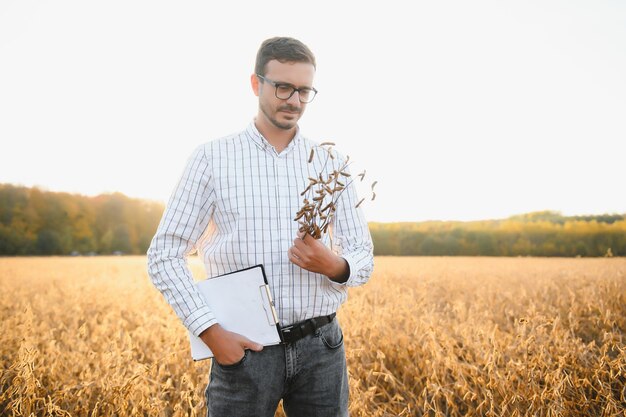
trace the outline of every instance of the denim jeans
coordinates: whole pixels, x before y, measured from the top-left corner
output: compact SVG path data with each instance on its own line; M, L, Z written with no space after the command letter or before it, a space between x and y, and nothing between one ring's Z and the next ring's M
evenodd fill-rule
M260 352L246 350L243 359L235 364L226 366L218 364L213 358L209 383L205 392L208 417L273 417L281 398L286 415L290 417L341 417L348 416L348 382L345 353L341 328L336 319L311 334L293 343L285 345L267 346Z

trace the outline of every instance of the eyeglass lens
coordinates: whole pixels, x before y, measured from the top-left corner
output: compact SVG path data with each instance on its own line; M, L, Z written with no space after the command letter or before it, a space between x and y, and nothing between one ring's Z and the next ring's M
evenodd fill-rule
M280 99L287 100L295 93L296 89L293 86L277 84L276 87L276 97ZM299 96L300 101L305 103L311 101L315 94L313 90L306 88L302 88L298 90Z

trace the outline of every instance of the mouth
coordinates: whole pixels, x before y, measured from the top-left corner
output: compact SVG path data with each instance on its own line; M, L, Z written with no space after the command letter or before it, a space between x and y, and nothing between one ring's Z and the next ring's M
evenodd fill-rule
M301 110L297 108L288 108L284 107L277 110L280 112L282 112L293 115L296 115L301 113Z

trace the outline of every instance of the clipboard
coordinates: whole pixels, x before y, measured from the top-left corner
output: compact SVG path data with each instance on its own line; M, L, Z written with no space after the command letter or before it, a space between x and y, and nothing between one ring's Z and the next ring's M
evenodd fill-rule
M280 327L263 265L259 264L255 266L204 280L195 284L200 293L204 296L218 322L224 329L241 334L252 340L265 346L281 344ZM214 356L211 350L201 339L188 331L193 361L205 360Z

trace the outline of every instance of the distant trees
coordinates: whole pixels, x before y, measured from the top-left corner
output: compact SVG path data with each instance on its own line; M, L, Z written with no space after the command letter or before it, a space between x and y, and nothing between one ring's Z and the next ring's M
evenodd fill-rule
M626 256L626 215L574 216L566 217L557 212L546 211L510 217L504 220L493 220L470 222L434 222L406 223L369 223L377 255L424 255L435 256L439 255L456 256L563 256L567 257L586 256Z
M475 256L564 256L569 257L626 256L626 215L572 216L566 217L557 212L544 211L514 216L507 219L467 222L369 223L376 255ZM126 197L121 192L90 197L65 193L46 192L39 189L0 184L0 255L66 255L74 252L108 254L119 251L128 254L145 254L164 210L163 204Z
M0 183L0 255L66 255L74 252L110 254L118 251L123 253L134 254L145 253L154 234L164 208L162 204L129 198L120 193L116 193L89 197L64 193L47 192L36 188L19 187Z

